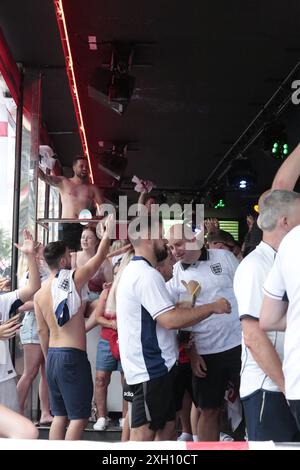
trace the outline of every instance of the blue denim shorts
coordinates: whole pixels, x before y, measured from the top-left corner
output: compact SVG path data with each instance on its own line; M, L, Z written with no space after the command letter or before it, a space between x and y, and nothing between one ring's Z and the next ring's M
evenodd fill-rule
M21 329L20 330L20 337L22 345L27 344L40 344L40 341L37 329L37 324L36 317L34 312L26 312L26 313L23 320Z
M98 343L96 361L96 371L117 371L122 372L121 362L114 358L111 352L110 347L109 341L106 340L100 337Z

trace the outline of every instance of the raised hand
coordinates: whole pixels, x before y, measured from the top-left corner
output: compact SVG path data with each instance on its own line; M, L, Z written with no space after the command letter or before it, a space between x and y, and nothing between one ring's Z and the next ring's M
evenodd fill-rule
M24 229L23 232L23 245L18 245L20 244L15 243L15 245L20 251L26 255L29 255L34 253L34 242L31 233L26 229Z
M11 290L11 286L10 283L11 283L10 279L8 279L4 277L0 276L0 292L9 292Z
M219 314L227 313L231 313L231 305L228 301L228 300L224 298L221 298L214 302L214 313Z

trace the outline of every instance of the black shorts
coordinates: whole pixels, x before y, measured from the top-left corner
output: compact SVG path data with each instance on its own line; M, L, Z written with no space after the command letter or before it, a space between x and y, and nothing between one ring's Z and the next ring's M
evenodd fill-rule
M174 366L167 374L156 379L134 385L128 385L129 391L133 393L131 406L129 409L130 428L137 428L149 423L149 428L154 431L164 428L167 422L175 420L176 414L174 392L174 386L176 374L176 366Z
M185 363L181 364L179 363L177 367L177 373L174 386L175 398L176 411L180 411L182 409L183 399L186 390L193 400L192 381L192 371L190 363Z
M123 389L123 400L126 401L130 403L132 403L133 399L133 395L134 395L130 388L131 387L127 384L126 380L124 380Z
M63 223L59 224L59 240L63 241L71 251L76 251L80 250L81 246L80 242L83 229L83 226L79 223Z
M241 358L241 345L226 351L214 354L202 355L207 367L207 374L205 378L193 377L193 395L198 408L204 409L209 408L215 409L221 407L224 401L224 397L228 382L231 382L235 389L235 390L239 390L240 380Z

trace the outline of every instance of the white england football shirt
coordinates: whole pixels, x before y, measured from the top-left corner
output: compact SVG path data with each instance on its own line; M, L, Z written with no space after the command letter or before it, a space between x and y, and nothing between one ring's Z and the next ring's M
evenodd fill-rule
M219 249L210 249L204 251L198 261L187 267L179 261L174 266L173 278L168 283L168 289L173 298L179 299L187 290L182 284L182 280L188 282L191 280L198 281L201 286L200 294L197 297L195 305L198 306L210 303L222 297L226 298L231 304L231 314L213 314L209 317L193 326L192 329L195 346L198 354L212 354L222 352L235 347L241 344L241 327L239 319L236 299L233 290L233 280L235 272L239 263L233 254L227 250ZM203 259L203 253L205 253L205 259Z
M12 364L11 358L9 350L9 340L0 340L0 383L10 379L16 376L15 370ZM0 295L0 321L1 323L9 319L9 318L17 308L24 303L18 298L18 291L12 291L14 292L5 293Z
M166 288L165 282L160 273L153 268L147 260L142 257L134 256L123 272L118 286L116 298L119 345L122 365L126 380L129 385L141 383L167 374L176 361L178 349L174 332L161 327L156 320L159 315L174 308L174 303Z
M262 288L267 277L274 263L276 252L271 246L262 241L253 251L242 260L237 269L234 279L234 291L237 299L240 319L250 317L259 320L263 297L263 292ZM280 391L276 384L271 380L259 366L242 339L242 363L241 374L240 397L244 398L260 389L276 392ZM284 333L280 332L268 332L266 333L277 352L281 360L283 360Z
M285 388L287 400L300 400L300 296L300 226L297 226L286 235L281 243L273 266L264 285L264 293L269 297L280 300L284 300L287 296L289 303L287 313L287 325L285 334L283 370L285 378Z

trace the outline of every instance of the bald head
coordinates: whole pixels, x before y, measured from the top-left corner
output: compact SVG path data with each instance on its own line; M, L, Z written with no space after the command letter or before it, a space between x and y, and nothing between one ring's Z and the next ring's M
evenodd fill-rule
M175 257L176 261L181 261L189 263L194 261L196 255L196 259L201 250L202 244L197 238L189 225L183 224L173 224L166 235L170 248L172 252Z

